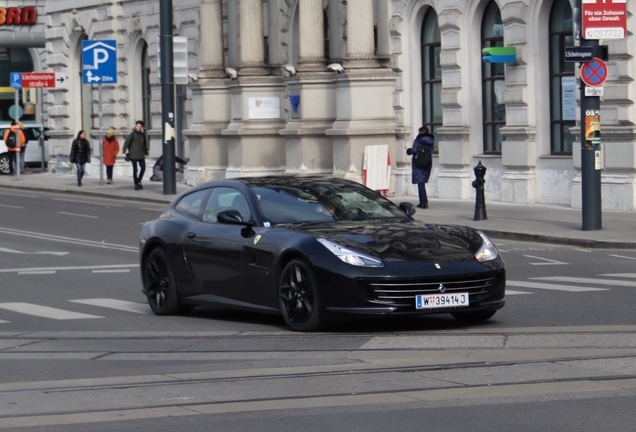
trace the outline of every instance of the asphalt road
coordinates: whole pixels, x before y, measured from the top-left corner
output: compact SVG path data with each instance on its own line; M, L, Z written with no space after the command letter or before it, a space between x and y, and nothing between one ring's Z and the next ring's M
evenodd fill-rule
M591 250L542 244L496 241L508 267L507 305L490 321L480 326L462 327L449 316L360 321L333 326L327 332L307 335L290 332L279 317L197 307L189 317L154 317L140 290L137 247L141 224L161 214L162 205L0 189L0 429L65 431L132 430L166 431L181 427L196 430L312 431L409 429L424 430L520 430L633 430L636 389L636 272L632 271L636 251Z

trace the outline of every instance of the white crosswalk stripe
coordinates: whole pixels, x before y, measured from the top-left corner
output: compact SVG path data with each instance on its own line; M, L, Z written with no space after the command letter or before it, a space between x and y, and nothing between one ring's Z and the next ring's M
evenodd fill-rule
M545 280L559 282L564 282L585 284L606 285L613 286L632 287L636 287L636 282L622 280L604 279L582 278L562 276L556 276L552 277L542 277L530 278L536 280Z
M506 289L506 295L520 295L531 294L535 294L531 292L519 291Z
M556 291L577 292L602 291L609 290L604 288L594 288L575 286L561 285L542 283L535 282L517 281L506 281L506 285L508 286L526 288L531 288Z
M95 298L93 299L86 299L68 300L71 302L82 304L95 306L112 309L141 314L154 314L147 303L139 303L106 298Z
M0 309L4 309L10 311L39 317L57 320L95 319L104 317L70 311L51 307L28 303L16 302L10 303L0 303Z

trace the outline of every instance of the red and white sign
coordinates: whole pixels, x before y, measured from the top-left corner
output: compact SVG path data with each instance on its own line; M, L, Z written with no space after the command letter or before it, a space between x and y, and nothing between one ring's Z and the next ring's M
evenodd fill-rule
M582 22L583 38L588 40L609 39L621 39L625 37L626 33L627 15L626 0L582 0Z
M594 57L593 61L585 63L581 66L580 77L584 84L591 87L595 87L602 86L606 80L608 75L608 71L607 66L603 60Z
M49 72L22 72L22 88L66 88L66 73Z

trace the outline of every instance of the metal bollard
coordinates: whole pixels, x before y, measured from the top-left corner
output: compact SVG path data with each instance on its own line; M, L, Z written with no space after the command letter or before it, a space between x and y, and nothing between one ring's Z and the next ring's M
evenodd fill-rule
M476 180L472 182L472 186L476 189L476 201L475 206L474 221L486 220L487 218L485 200L484 191L484 187L485 181L484 179L487 168L482 165L480 160L478 164L474 169Z

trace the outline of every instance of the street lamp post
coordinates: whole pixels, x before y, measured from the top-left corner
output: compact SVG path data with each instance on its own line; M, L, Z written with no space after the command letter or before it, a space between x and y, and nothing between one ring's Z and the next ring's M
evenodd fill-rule
M173 9L172 0L160 0L160 35L161 78L162 118L162 139L163 145L162 149L163 159L163 192L165 195L172 194L176 194L175 153L174 112L174 76L173 53Z

